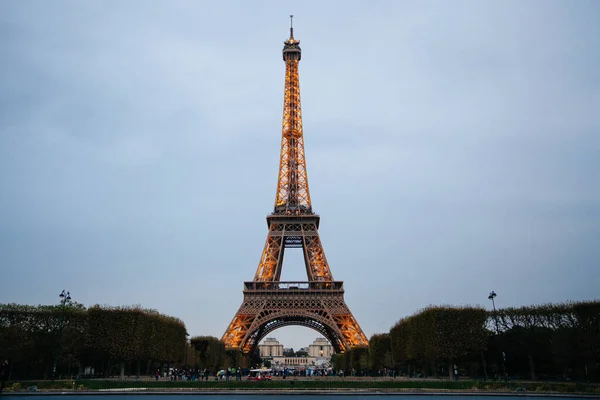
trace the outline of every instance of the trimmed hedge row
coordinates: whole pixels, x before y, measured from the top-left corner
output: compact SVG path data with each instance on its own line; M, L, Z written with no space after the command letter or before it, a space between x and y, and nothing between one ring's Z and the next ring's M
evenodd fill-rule
M130 373L135 368L138 375L143 361L145 372L156 364L180 361L184 355L186 331L184 323L176 318L160 314L154 310L143 309L139 307L104 307L97 305L87 309L81 305L69 306L28 306L13 304L0 304L0 359L12 360L10 374L12 378L51 377L54 364L56 363L57 371L56 377L84 374L83 366L93 366L94 373L108 375L113 367L121 365L121 375L124 375L126 365Z
M357 374L389 374L422 377L447 374L451 379L456 368L461 375L483 378L510 379L600 381L600 301L586 301L499 309L495 311L487 311L478 307L431 306L400 320L391 328L389 333L375 335L371 338L369 351L365 354L364 349L353 349L344 354L333 356L334 369Z

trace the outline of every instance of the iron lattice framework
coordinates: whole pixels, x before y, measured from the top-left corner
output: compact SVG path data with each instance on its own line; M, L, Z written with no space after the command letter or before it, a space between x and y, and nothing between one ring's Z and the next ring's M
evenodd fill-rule
M300 42L293 37L293 27L290 27L290 39L284 42L283 57L286 67L281 153L274 211L266 218L269 230L264 249L253 281L244 283L244 300L222 338L227 348L239 349L248 354L270 332L283 326L298 325L309 327L319 332L327 338L339 353L353 347L369 346L366 337L344 301L343 281L334 281L318 233L320 217L312 211L305 158L298 67L301 56ZM303 248L308 282L281 282L280 278L285 248Z

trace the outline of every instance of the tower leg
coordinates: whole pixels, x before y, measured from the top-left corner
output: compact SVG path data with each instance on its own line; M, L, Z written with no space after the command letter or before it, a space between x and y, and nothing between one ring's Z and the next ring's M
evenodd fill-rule
M266 282L278 280L281 273L281 266L283 259L283 253L284 249L283 244L284 239L283 235L272 235L271 230L267 237L263 252L260 259L254 279L256 281Z
M333 281L333 277L326 258L318 233L316 229L309 234L304 234L303 240L304 254L308 277L312 281Z

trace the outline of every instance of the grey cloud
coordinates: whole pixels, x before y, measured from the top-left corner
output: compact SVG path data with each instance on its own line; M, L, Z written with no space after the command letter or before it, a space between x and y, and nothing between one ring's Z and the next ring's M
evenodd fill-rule
M321 235L335 278L345 281L346 299L367 334L386 331L397 319L431 303L486 304L488 291L497 290L499 306L597 298L600 222L598 174L600 170L600 79L597 71L600 30L595 20L600 7L593 2L505 1L500 3L388 1L305 2L294 7L276 1L211 3L200 2L56 3L38 2L0 4L0 153L0 302L51 303L64 286L85 304L141 304L183 318L191 334L221 335L240 303L242 281L252 279L266 236L265 216L273 207L279 154L284 72L280 51L288 29L287 14L296 14L295 32L304 50L300 70L308 171L315 210L322 215ZM275 331L281 341L294 347L306 346L316 334L303 328ZM290 252L283 270L290 280L303 277L301 257Z

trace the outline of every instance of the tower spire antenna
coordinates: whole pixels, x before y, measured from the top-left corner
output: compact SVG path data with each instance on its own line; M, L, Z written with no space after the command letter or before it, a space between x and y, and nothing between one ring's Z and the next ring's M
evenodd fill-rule
M290 39L293 39L293 17L295 16L291 15L290 16Z

